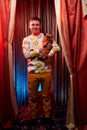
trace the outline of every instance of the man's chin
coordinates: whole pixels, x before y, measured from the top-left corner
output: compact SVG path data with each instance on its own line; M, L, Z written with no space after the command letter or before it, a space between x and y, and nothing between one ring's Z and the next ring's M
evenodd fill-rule
M33 35L39 35L41 33L39 32L33 32Z

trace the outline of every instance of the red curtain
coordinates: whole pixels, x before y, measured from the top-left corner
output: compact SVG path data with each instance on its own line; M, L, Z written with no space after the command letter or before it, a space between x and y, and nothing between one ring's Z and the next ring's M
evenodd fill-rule
M77 116L80 124L85 124L86 126L87 122L87 111L86 113L87 109L87 92L86 94L87 90L87 81L86 83L87 79L87 16L85 17L82 16L82 21L81 19L82 25L83 26L79 28L81 28L81 35L80 42L81 44L79 52L80 53L79 56L79 62L78 66L77 81L76 90L75 97L77 98L76 102L77 101L76 109L78 113Z
M86 113L87 107L87 93L86 95L87 87L87 82L86 84L87 76L87 12L84 18L84 16L82 10L82 5L81 0L71 0L67 1L65 0L61 0L59 1L55 0L55 2L59 7L59 13L56 7L56 10L57 20L59 31L61 44L62 46L63 52L68 68L70 75L70 88L68 101L67 112L67 125L69 129L73 129L74 130L74 128L77 129L76 126L80 129L82 130L83 128L84 127L78 127L82 125L83 126L87 124L87 111ZM56 4L55 5L57 8Z
M8 55L8 32L10 12L10 0L4 0L6 1L1 0L0 3L0 122L2 125L6 124L9 120L12 121L14 117L14 112L11 100L10 91L10 86L9 71Z

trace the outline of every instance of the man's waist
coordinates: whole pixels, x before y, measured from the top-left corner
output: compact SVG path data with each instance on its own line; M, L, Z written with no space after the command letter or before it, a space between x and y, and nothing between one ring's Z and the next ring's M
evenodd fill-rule
M29 70L28 68L28 73L33 74L44 73L51 72L51 69L47 69L37 70Z

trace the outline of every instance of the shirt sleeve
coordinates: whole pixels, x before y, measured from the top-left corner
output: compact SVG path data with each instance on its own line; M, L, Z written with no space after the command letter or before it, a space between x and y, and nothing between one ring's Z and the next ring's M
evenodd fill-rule
M53 41L52 45L52 49L50 51L48 55L51 56L53 56L56 52L60 51L60 47L59 46L56 42L57 41Z

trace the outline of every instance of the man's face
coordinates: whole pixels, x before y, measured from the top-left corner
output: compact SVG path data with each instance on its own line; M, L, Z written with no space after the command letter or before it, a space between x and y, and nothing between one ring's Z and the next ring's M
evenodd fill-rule
M31 20L29 24L29 29L30 29L32 34L35 35L39 35L39 34L41 30L41 25L40 21L36 20Z

